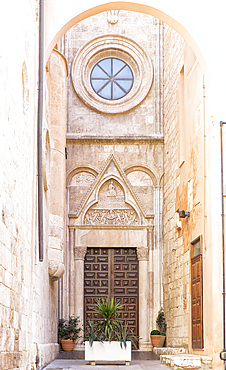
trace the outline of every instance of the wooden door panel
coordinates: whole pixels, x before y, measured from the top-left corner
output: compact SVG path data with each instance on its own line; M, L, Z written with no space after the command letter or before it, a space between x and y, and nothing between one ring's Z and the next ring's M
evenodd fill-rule
M192 281L191 288L192 310L192 349L199 349L203 348L203 317L202 298L203 294L202 279L202 255L200 254L191 259L191 283Z
M138 335L138 299L139 295L138 286L138 266L139 266L135 248L111 248L107 249L103 248L88 248L84 264L84 315L86 326L89 319L95 319L95 315L93 311L93 305L96 303L97 299L104 298L108 296L111 298L113 297L115 302L119 302L124 305L119 317L123 322L127 321L129 326L133 331L135 335Z

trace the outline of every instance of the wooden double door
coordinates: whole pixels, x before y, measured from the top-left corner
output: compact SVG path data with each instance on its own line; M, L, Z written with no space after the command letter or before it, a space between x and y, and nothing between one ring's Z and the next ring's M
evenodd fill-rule
M138 269L139 265L135 248L88 248L84 264L84 312L85 326L89 319L94 319L93 305L96 303L97 299L109 297L109 299L113 297L115 302L119 302L123 304L123 308L120 312L119 318L123 321L127 321L129 326L135 335L139 334L138 321L139 292Z

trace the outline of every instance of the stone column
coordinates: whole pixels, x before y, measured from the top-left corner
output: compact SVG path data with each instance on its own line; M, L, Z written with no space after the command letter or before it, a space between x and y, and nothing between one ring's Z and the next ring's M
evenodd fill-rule
M149 278L149 332L154 328L153 323L153 319L154 299L154 270L153 265L154 255L153 257L154 249L154 227L152 227L147 230L148 249L149 251L149 272L148 270Z
M74 257L74 250L75 230L72 228L70 228L69 231L69 278L69 315L71 315L75 314L75 276Z
M146 351L151 349L151 345L149 339L149 290L148 267L148 247L137 247L137 254L139 262L139 336L141 337L140 342L140 350Z
M84 306L84 259L87 251L87 247L81 246L75 246L74 251L75 272L75 316L79 316L81 324L83 324L84 316L83 318Z

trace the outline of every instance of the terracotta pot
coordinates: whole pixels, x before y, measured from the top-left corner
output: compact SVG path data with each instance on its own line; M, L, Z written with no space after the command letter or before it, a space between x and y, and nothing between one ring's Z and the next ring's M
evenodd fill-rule
M153 347L158 347L161 337L161 335L150 335Z
M62 349L67 352L73 351L75 345L75 341L71 340L61 340Z

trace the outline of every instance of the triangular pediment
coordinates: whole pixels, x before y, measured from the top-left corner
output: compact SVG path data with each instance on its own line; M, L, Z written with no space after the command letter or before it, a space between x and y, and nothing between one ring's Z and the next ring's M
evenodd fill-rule
M110 155L104 166L94 182L88 193L87 193L76 214L70 216L81 217L83 224L97 225L142 225L145 215L138 198L134 192L133 189L124 172L120 166L114 155Z

